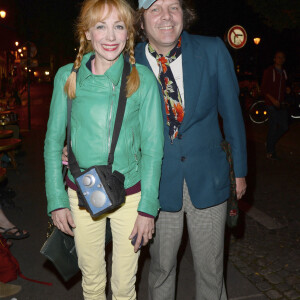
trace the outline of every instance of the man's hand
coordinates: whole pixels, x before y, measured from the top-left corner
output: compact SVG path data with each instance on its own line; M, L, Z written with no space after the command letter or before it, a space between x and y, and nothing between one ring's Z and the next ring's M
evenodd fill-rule
M246 182L245 177L241 178L236 178L236 187L237 199L240 200L245 193L246 191L247 186Z
M280 108L280 102L277 100L276 99L273 103L276 108Z
M67 166L68 162L68 154L67 147L66 145L63 149L62 154L62 160L63 164L66 164Z
M271 95L270 94L266 94L266 96L272 103L276 108L280 108L280 102L275 98Z
M74 235L70 227L74 228L76 227L71 214L70 210L68 208L65 208L57 210L51 212L51 216L54 224L58 229L65 233L69 235L74 236Z
M155 231L154 228L154 218L151 218L143 216L138 215L133 229L131 234L129 237L130 241L136 234L137 233L138 234L134 248L134 251L137 252L141 243L142 238L142 236L144 240L143 242L143 246L147 245L148 241L152 239L152 235L153 235Z

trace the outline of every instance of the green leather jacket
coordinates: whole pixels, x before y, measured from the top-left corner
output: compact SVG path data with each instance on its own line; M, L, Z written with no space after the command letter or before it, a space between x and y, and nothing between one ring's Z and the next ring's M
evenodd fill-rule
M159 207L158 194L163 152L163 125L160 98L156 80L152 72L144 66L137 64L137 68L140 78L140 87L132 96L128 98L123 122L116 148L113 166L113 170L117 170L125 175L125 188L131 187L141 180L141 199L137 210L154 216L158 214ZM83 58L81 66L77 74L76 96L72 105L71 126L71 132L72 148L80 167L85 169L94 165L106 165L113 131L119 96L122 72L124 63L123 55L102 75L93 75L86 65L93 53L88 53ZM67 114L67 97L64 91L64 86L72 68L72 63L59 69L55 77L54 85L44 149L46 189L48 204L47 213L59 208L70 208L69 201L63 182L61 156L66 136ZM73 180L69 171L68 177Z

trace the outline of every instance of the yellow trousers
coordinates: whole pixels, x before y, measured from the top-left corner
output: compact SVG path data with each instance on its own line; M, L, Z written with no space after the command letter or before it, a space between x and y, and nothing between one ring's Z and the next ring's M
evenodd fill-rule
M113 243L111 287L113 296L112 300L132 300L136 299L135 283L139 254L134 252L134 248L128 238L133 228L137 215L137 209L141 196L140 192L126 197L126 201L120 208L113 212L105 214L97 218L93 219L87 210L78 206L78 200L76 192L72 189L68 189L71 210L76 227L74 231L76 248L78 257L78 263L82 273L82 283L84 300L105 300L106 274L105 249L105 243L106 217L110 218L113 241Z

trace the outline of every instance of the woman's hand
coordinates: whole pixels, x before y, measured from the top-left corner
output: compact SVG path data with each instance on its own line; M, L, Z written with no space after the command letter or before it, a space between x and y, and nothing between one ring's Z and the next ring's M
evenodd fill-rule
M70 227L74 228L76 227L71 214L70 210L67 208L61 208L63 209L56 210L51 212L51 216L54 224L58 229L65 233L69 235L74 236L74 235Z
M152 235L153 235L155 231L154 226L154 218L145 217L145 216L138 215L133 229L131 234L129 238L131 240L138 233L137 237L136 242L134 246L134 251L137 252L141 243L142 238L143 236L143 246L147 245L148 241L152 239Z
M67 165L68 163L68 154L67 147L66 145L63 149L62 154L62 161L64 165Z

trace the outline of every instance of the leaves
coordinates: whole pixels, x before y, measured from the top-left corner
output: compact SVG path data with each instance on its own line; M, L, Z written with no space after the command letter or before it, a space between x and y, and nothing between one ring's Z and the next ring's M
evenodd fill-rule
M254 11L259 14L262 18L264 23L268 26L280 32L286 29L300 29L300 1L296 0L263 0L265 1L257 0L247 0L248 5L250 5Z

